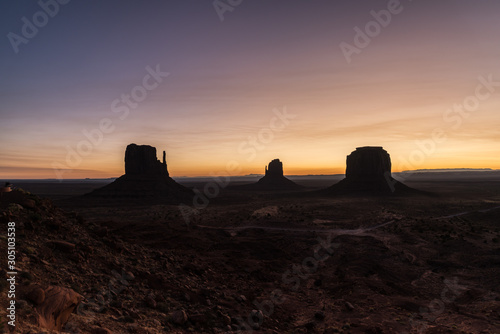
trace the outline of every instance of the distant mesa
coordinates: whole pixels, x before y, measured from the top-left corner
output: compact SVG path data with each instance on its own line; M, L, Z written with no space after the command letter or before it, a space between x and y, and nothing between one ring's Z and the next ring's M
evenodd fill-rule
M387 177L391 177L391 168L392 166L390 156L382 147L361 147L347 156L346 163L346 179L354 181L369 181Z
M179 184L170 177L167 168L165 151L163 151L163 158L161 162L157 159L156 148L148 145L141 145L131 144L127 146L125 153L125 174L120 177L110 184L96 190L86 195L93 197L118 198L159 198L174 202L178 202L192 197L193 194L191 190Z
M283 163L278 159L273 159L265 169L265 176L260 179L256 183L239 186L237 188L244 190L258 190L269 191L278 190L276 191L285 190L301 190L303 187L290 180L284 176L283 167Z
M380 147L365 146L367 147L360 147L347 156L346 163L346 177L336 184L324 190L329 193L340 194L392 194L396 195L401 194L420 193L420 191L413 189L394 179L391 173L391 159L389 153Z

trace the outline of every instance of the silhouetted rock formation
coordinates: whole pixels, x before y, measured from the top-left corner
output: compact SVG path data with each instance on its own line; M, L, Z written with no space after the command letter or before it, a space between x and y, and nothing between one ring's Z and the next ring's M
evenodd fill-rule
M163 163L157 160L156 148L148 145L141 145L131 144L127 146L125 154L125 175L138 175L161 176L165 175L169 176L166 163L166 154L163 150Z
M173 202L178 202L190 198L193 194L191 190L179 184L169 177L167 168L165 151L163 151L163 161L161 162L157 159L156 152L156 148L148 145L141 145L131 144L127 146L125 154L125 174L110 184L95 190L87 195L96 197L119 198L159 198Z
M347 156L346 165L346 178L352 180L372 180L376 178L384 178L387 174L390 178L391 172L391 162L390 155L381 147L361 147Z
M392 178L391 171L391 162L390 155L381 147L360 147L347 156L346 162L346 178L334 185L326 189L326 192L338 194L398 194L402 194L419 193L419 191L411 188Z
M283 170L283 166L282 162L278 159L275 159L270 162L268 166L265 167L265 176L269 176L271 178L276 178L284 176Z
M267 191L278 190L299 190L303 187L299 185L285 177L283 171L283 163L278 159L273 159L265 169L265 176L260 179L255 183L241 186L237 187L244 190L262 190Z

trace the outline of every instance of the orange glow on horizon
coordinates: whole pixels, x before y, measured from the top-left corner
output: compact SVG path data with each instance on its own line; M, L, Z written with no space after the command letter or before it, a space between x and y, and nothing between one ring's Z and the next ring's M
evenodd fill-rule
M57 179L53 169L48 168L44 169L22 168L17 168L13 169L1 169L0 179L4 180L21 179ZM111 168L107 170L93 170L81 169L69 170L64 173L63 179L83 179L87 178L94 179L116 178L124 174L123 168ZM463 168L476 169L485 169L500 170L500 165L486 165L481 162L475 163L463 164L458 161L454 163L442 164L433 164L423 165L413 169L408 169L393 165L392 172L400 172L408 170L425 169L459 169ZM187 168L182 170L178 168L169 168L170 177L197 177L226 176L228 173L223 165L219 169L215 168L208 172L202 168ZM296 168L285 165L284 170L285 175L332 175L345 173L345 167L324 168L318 167L314 168L300 167ZM260 175L264 175L264 168L259 166L255 168L245 168L240 166L241 170L237 173L231 174L231 176L241 176L255 174Z
M270 160L280 158L286 175L344 174L346 156L360 146L382 146L391 156L393 171L442 168L500 168L500 77L498 66L500 21L497 14L500 2L442 4L438 2L415 2L348 62L339 46L342 42L353 43L355 26L365 26L374 2L357 3L328 1L313 6L306 2L291 5L255 3L246 16L243 10L222 25L213 12L203 10L200 4L159 2L151 6L139 6L149 16L138 16L132 5L117 12L114 6L106 5L93 27L107 26L109 15L115 15L128 24L99 35L88 29L88 19L76 19L91 9L85 2L73 4L75 19L52 24L32 44L19 46L23 53L5 52L3 79L0 166L0 179L57 178L56 165L62 178L97 178L118 177L124 173L124 151L129 143L156 146L159 157L165 149L169 173L174 177L224 175L228 161L236 161L241 168L237 175L262 174ZM125 103L122 97L145 91L135 102ZM433 135L438 129L443 135L443 140L435 143ZM99 57L88 57L88 50L99 50ZM82 38L75 39L66 31L78 31ZM67 152L79 150L81 155L69 157ZM13 15L11 25L19 24L18 15ZM179 12L193 14L186 20ZM192 21L204 28L194 30ZM72 53L57 52L66 47ZM149 18L145 25L140 17ZM164 12L172 16L166 21ZM271 13L283 13L272 18Z

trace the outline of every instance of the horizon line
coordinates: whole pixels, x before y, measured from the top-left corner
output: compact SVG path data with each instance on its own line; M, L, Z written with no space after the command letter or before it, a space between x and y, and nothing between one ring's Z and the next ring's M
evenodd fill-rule
M426 169L406 170L398 172L391 172L392 174L411 173L451 172L455 171L472 172L495 172L500 171L500 169L486 168L437 168L433 169ZM96 178L89 177L83 178L69 178L60 180L56 178L0 178L0 181L27 181L31 180L44 181L67 181L104 180L115 180L122 176L122 175L116 177ZM345 175L345 173L337 173L335 174L284 174L284 176L291 177L310 177L314 176L323 177ZM172 178L184 179L209 178L219 177L223 176L227 177L227 175L201 175L199 176L169 176ZM261 177L265 174L246 174L244 175L236 175L228 176L233 178L248 177Z

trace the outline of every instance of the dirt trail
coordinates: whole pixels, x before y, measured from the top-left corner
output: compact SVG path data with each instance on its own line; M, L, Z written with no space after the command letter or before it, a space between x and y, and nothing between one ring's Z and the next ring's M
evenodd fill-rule
M211 229L224 230L234 232L251 229L259 229L269 231L297 232L309 232L324 233L340 235L361 235L367 232L390 224L396 222L393 220L385 223L370 227L365 228L349 229L324 229L292 228L279 227L265 226L258 226L254 225L234 227L214 227L202 225L196 225L200 228Z
M499 209L500 209L500 206L499 206L488 209L482 210L478 210L462 212L450 215L434 218L435 219L446 219L461 216L477 212L484 213Z

